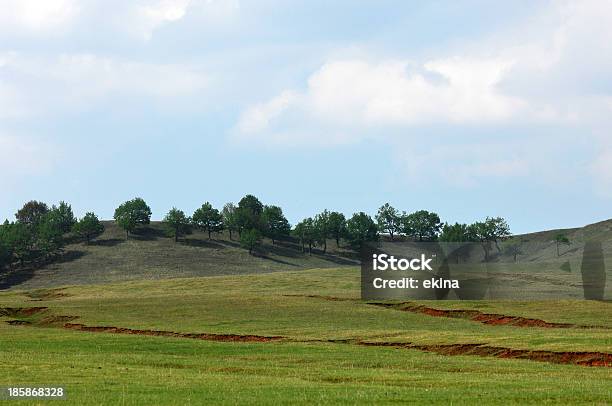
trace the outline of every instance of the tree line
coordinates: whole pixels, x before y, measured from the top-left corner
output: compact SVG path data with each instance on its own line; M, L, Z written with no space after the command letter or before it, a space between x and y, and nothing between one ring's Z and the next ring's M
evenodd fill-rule
M46 203L35 201L28 201L15 215L16 220L12 222L6 221L0 225L0 270L10 265L17 264L21 265L45 262L59 254L66 243L67 237L81 239L88 243L93 238L103 232L104 227L95 214L89 212L79 220L74 216L71 206L64 201L50 207Z
M411 213L401 212L388 203L380 207L374 218L363 212L357 212L347 219L343 213L326 210L300 221L292 227L279 206L265 205L255 196L247 194L237 204L227 203L220 209L214 208L209 202L205 202L190 215L174 207L167 212L162 221L168 233L176 241L198 229L207 233L210 240L214 234L227 230L231 241L237 235L239 243L251 253L260 245L264 237L269 238L273 244L291 237L298 240L302 252L311 253L316 246L324 253L328 250L328 241L334 241L338 248L344 241L351 249L359 249L364 243L377 241L384 235L391 240L408 238L417 241L482 242L488 256L488 247L511 235L507 222L502 217L489 217L473 224L443 223L437 213L421 210ZM79 220L75 217L69 204L63 202L50 207L39 201L29 201L16 213L14 222L5 221L0 227L0 269L15 263L22 265L34 262L46 261L59 254L68 239L79 239L87 243L105 230L104 226L93 212L89 212ZM139 228L149 224L152 212L147 203L138 197L120 204L115 210L113 218L117 225L125 231L126 239Z

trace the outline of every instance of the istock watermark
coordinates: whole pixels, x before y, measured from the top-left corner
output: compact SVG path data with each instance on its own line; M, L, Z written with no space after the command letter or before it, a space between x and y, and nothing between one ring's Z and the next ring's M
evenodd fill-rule
M416 299L439 300L472 300L489 299L512 300L542 300L575 299L612 300L612 287L605 282L611 278L612 270L606 269L605 258L612 258L612 248L598 241L588 240L562 255L555 249L553 243L544 241L536 242L499 241L467 243L388 241L369 244L362 248L361 283L361 295L363 300L412 300Z
M403 258L396 258L395 256L386 254L372 254L373 261L372 262L373 270L382 270L380 271L389 270L399 271L414 270L423 270L434 271L430 265L434 258L427 258L425 254L421 254L421 258L415 258L411 259Z

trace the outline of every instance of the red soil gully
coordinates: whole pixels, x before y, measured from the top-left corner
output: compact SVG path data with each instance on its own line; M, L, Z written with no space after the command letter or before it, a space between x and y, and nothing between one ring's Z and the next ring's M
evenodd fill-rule
M565 328L592 328L609 329L609 327L601 326L589 326L566 323L559 323L549 322L539 319L528 318L517 316L484 313L477 310L447 310L428 307L409 302L398 303L388 303L368 302L368 304L403 311L425 314L434 317L441 317L466 319L489 325L509 325L517 327ZM288 297L300 297L313 298L334 301L358 301L357 299L336 297L319 295L282 295Z
M544 320L514 316L484 313L477 310L452 310L436 309L408 302L398 304L380 303L369 303L369 304L398 310L424 314L434 317L461 318L467 319L489 325L510 325L516 327L530 327L553 328L601 328L606 329L609 327L601 326L588 326L565 323L557 323L544 321Z
M551 363L598 367L612 367L612 354L597 352L560 352L536 350L535 351L492 346L481 344L437 344L427 345L407 343L377 342L369 342L346 340L328 340L329 342L344 343L349 343L353 342L360 345L415 349L449 356L456 355L493 356L499 358L523 359ZM284 339L284 336L269 336L226 334L194 333L179 333L170 331L152 330L143 330L109 326L87 326L83 324L71 323L64 323L63 328L80 331L136 335L173 337L228 342L270 342ZM520 326L557 327L575 327L571 325L555 323L548 323L541 320L499 315L486 314L476 311L454 310L440 310L409 304L404 303L399 310L414 311L438 317L460 317L464 318L467 312L474 320L489 324L508 324L517 325L516 320L528 320L527 324ZM17 317L27 317L47 310L47 307L29 307L27 308L0 308L0 316ZM41 320L40 324L53 324L73 320L79 316L50 316ZM12 325L31 325L30 321L12 320L7 322ZM369 303L386 307L397 307L398 305L379 303ZM500 317L505 319L499 323L487 323L491 320L499 320ZM509 318L510 322L504 320Z
M44 311L48 309L47 307L37 307L15 308L8 307L4 308L0 308L0 317L6 316L7 317L28 317L34 314Z
M270 342L285 338L281 336L268 336L248 335L226 334L194 333L180 333L168 331L152 330L143 330L126 328L109 326L88 326L81 324L67 323L62 326L67 329L91 332L112 333L119 334L159 336L198 339L203 340L233 342Z
M462 355L491 356L507 359L520 359L561 364L570 364L583 366L602 367L612 367L612 354L597 352L555 352L551 351L514 349L502 347L491 346L480 344L468 344L426 345L407 343L371 342L359 342L359 345L414 349L450 356Z

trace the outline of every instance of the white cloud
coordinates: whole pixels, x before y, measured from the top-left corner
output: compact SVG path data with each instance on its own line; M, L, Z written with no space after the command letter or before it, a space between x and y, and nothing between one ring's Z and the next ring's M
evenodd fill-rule
M238 124L239 131L243 133L250 133L264 130L269 127L271 121L280 115L296 101L297 96L294 92L286 91L266 102L254 105L247 109L242 115Z
M195 12L200 23L209 26L215 26L231 19L240 8L239 0L89 0L85 1L71 0L0 0L0 32L8 36L18 35L23 33L36 35L40 37L59 34L81 35L85 33L102 34L108 36L121 35L147 41L151 39L155 31L163 26L183 20L191 11Z
M230 20L240 10L240 4L238 0L155 0L151 1L141 1L135 4L129 3L126 12L126 17L119 19L118 24L133 35L146 41L151 39L155 31L165 25L178 22L186 17L188 13L193 13L201 24L207 27L216 26Z
M79 6L77 2L73 0L0 0L0 30L22 30L45 33L53 30L62 29L74 19L79 13Z
M133 20L128 27L134 30L146 40L150 39L154 30L165 24L180 20L184 17L192 0L160 0L153 2L148 2L144 4L137 4L133 10Z
M313 125L313 119L320 125L334 128L333 133L353 133L355 142L361 140L369 127L374 133L387 126L410 128L416 125L445 123L478 125L482 124L519 122L542 123L583 123L608 114L612 60L612 8L609 2L585 1L581 2L555 2L544 12L513 31L492 37L419 63L400 59L373 60L369 59L331 60L311 74L303 91L288 89L282 92L297 94L290 103L284 105L283 114L299 121L294 127ZM286 123L275 110L273 119L266 119L264 108L259 121L269 124L252 128L237 127L245 138L263 140L279 139L274 133L292 129L275 127L273 123ZM275 96L257 105L264 106L280 97ZM252 111L256 106L246 108L241 120Z
M209 78L201 72L179 64L151 64L120 60L88 54L79 54L77 55L63 55L42 74L50 79L71 85L72 91L88 93L94 95L102 95L114 92L135 93L159 97L180 95L199 91L206 87Z
M0 57L0 105L10 105L15 114L44 113L69 109L88 109L100 101L111 97L120 100L131 97L150 98L158 102L170 104L175 103L181 98L200 93L207 88L210 81L209 76L196 67L177 64L156 64L128 61L89 54L67 54L52 58L31 57L23 54L13 53Z
M292 114L297 118L303 117L301 123L314 121L332 126L344 127L344 131L335 131L334 134L365 134L359 129L390 125L399 126L441 122L459 123L506 120L523 108L524 103L517 98L506 96L497 91L496 86L511 66L511 62L499 60L451 59L429 61L416 71L411 71L408 61L385 61L374 63L358 60L335 61L327 63L309 77L306 91L300 93L288 89L268 101L247 108L240 118L237 130L242 137L265 139L266 133L275 138L274 121L282 121L282 114ZM331 133L327 131L320 135L330 141Z
M409 149L413 143L424 140L423 129L436 127L453 128L459 131L427 131L429 147L423 148L421 156L439 163L435 175L468 187L487 178L514 178L528 175L541 176L538 154L520 153L500 156L498 152L481 153L470 151L453 158L457 151L440 150L440 145L448 143L456 133L471 132L475 150L492 140L503 142L509 128L527 128L554 143L558 134L550 128L563 129L566 135L573 132L572 140L578 147L587 138L589 145L599 145L603 151L593 166L593 174L611 173L612 151L610 104L612 97L612 4L608 1L587 1L577 2L555 1L541 13L508 31L495 33L474 43L462 43L421 61L412 61L405 58L376 58L362 50L359 58L330 59L311 74L302 88L285 89L278 94L293 94L289 100L277 96L245 109L231 135L234 140L278 146L348 144L374 139L395 149ZM258 125L242 125L256 111ZM278 103L279 98L283 100L282 108L264 108ZM403 165L408 172L412 164L418 165L417 158L410 165ZM520 139L522 134L516 132L511 138ZM607 185L612 185L612 178L608 176ZM600 182L605 176L597 175Z
M408 177L409 183L417 183L421 182L430 183L434 179L456 187L465 188L477 187L493 180L520 178L528 176L533 176L536 169L530 159L530 155L525 151L529 149L513 143L466 143L451 145L435 145L428 149L423 149L422 145L416 148L398 148L393 153L393 159L402 169L402 178Z
M383 61L375 64L362 61L340 61L328 63L310 77L306 93L315 114L331 119L337 119L362 125L383 124L415 124L440 120L458 122L477 120L494 120L508 117L520 107L520 101L499 94L494 88L511 63L497 60L469 60L458 58L429 61L414 73L409 71L410 64L405 61Z

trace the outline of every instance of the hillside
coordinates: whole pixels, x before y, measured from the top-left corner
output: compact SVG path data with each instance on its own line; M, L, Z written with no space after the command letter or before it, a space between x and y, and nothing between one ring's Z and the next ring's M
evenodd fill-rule
M328 251L325 255L319 250L314 250L312 255L302 253L299 244L293 240L278 242L273 246L270 240L265 240L254 256L239 246L236 234L231 241L227 233L213 234L211 241L207 234L197 231L176 243L167 236L161 223L154 222L126 240L124 232L113 221L104 221L105 232L89 245L79 242L67 244L60 259L37 269L27 269L0 276L0 289L18 288L24 289L74 285L107 283L133 280L226 275L237 275L281 271L359 265L357 253L345 248L337 249L335 241L328 241ZM612 263L612 219L580 228L545 231L515 236L512 240L521 241L521 252L516 261L525 272L536 272L544 268L567 269L568 274L566 279L576 277L582 258L582 250L586 239L601 239L607 263ZM553 239L560 232L569 238L571 244L561 246L559 256ZM502 255L493 261L514 261L511 257Z
M262 245L253 256L240 246L236 234L231 241L227 233L213 234L211 241L207 234L197 231L176 243L165 232L161 222L152 222L149 227L140 230L126 241L125 233L113 221L104 221L105 232L88 245L81 242L68 244L59 260L37 269L26 269L0 277L0 289L16 288L23 289L71 285L94 284L132 280L262 273L275 271L333 267L358 264L352 252L335 249L335 241L328 244L328 253L324 254L317 250L311 255L301 252L300 246L293 241L278 242L274 245L268 240L264 240Z

